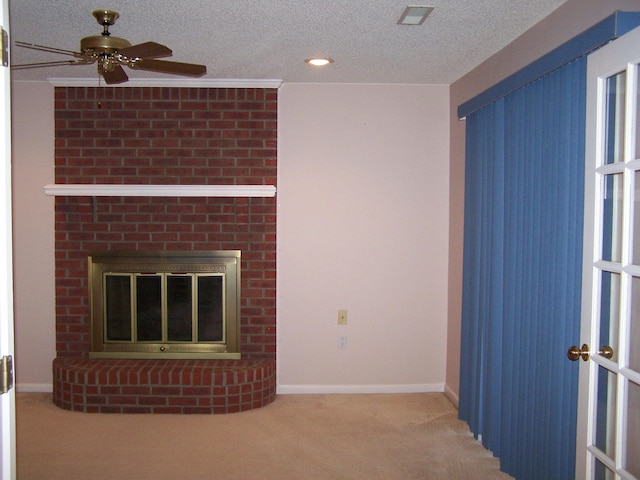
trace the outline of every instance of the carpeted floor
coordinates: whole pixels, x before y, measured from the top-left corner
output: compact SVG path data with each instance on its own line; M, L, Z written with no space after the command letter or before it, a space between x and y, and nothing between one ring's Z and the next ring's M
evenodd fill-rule
M269 480L321 480L502 479L512 478L499 471L498 461L473 438L466 425L458 420L456 410L443 394L343 395L280 395L273 404L258 410L228 415L136 415L82 414L62 410L52 404L50 394L17 394L17 454L18 480L190 479Z

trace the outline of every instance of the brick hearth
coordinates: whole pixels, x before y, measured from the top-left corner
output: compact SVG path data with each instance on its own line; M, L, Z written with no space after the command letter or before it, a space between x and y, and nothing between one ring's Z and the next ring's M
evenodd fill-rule
M208 409L211 413L237 411L267 404L274 396L276 343L275 307L276 303L276 198L106 197L55 197L56 311L56 339L57 357L54 363L54 389L58 406L81 411L170 411L179 406ZM55 91L55 184L275 185L277 176L277 89L126 87L57 87ZM90 330L87 260L89 253L118 250L175 251L219 250L241 250L241 271L240 338L242 361L216 360L101 360L89 358ZM168 371L173 372L168 383L153 376ZM197 379L210 378L211 384L193 384L197 367ZM242 396L243 389L251 390L251 400ZM132 391L140 392L133 402ZM127 383L114 384L113 379Z
M128 360L70 358L58 357L54 361L54 403L64 409L89 413L150 413L203 414L232 413L263 407L275 399L275 362L271 360Z

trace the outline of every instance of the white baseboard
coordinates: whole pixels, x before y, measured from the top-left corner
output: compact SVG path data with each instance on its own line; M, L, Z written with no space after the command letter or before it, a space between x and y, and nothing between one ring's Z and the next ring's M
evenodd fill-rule
M373 385L279 385L277 388L277 394L382 394L405 393L444 393L452 402L457 408L458 404L458 396L447 386L441 383L433 384ZM53 388L52 384L44 383L18 383L15 390L19 393L49 393L53 392Z
M381 394L404 393L443 393L457 406L458 397L446 386L440 382L436 384L377 385L279 385L277 388L277 394ZM53 392L53 388L52 384L42 383L18 383L15 390L19 393L49 393Z
M456 408L459 408L459 398L457 394L447 385L445 385L444 388L444 392L448 399L453 403Z
M281 385L277 386L277 393L280 394L383 394L406 393L443 393L445 387L444 383L439 383L435 384L414 384L392 385Z
M53 385L46 383L16 383L16 393L49 393L53 392Z

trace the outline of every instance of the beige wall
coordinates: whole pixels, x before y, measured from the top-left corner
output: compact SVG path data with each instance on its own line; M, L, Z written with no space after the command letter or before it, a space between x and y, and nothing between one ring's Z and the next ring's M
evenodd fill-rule
M42 186L54 182L54 152L53 87L47 83L37 82L21 82L12 84L13 139L12 144L14 243L14 298L15 320L16 380L19 391L42 391L51 389L51 363L55 355L54 276L54 229L53 198L45 196Z
M278 336L279 392L442 391L444 386L446 323L448 227L448 86L335 85L285 84L280 91L279 126ZM348 309L348 325L337 326L337 309ZM338 349L338 336L348 336L347 349Z
M451 172L450 183L450 241L447 364L446 389L452 399L456 400L459 388L460 352L460 334L463 218L464 186L464 151L465 133L464 122L456 119L457 106L478 94L605 18L617 10L635 11L640 10L640 0L567 0L563 5L516 40L475 69L452 84L450 92L450 116L451 150L450 165Z

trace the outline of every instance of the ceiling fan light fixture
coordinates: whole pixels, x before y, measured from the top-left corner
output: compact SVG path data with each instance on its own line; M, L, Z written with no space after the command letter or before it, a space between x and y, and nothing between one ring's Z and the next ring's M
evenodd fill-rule
M334 60L330 58L323 58L317 57L319 58L311 58L305 59L305 62L310 65L319 67L328 65L335 62L334 61Z
M397 24L402 25L422 25L426 19L431 13L435 8L431 6L417 5L411 5L407 6L397 23Z

